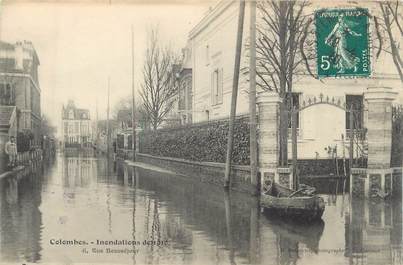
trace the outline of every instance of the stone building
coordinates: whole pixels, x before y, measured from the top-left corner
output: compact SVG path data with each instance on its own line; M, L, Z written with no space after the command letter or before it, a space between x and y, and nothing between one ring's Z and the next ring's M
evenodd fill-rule
M17 123L18 131L29 130L34 134L34 144L39 146L40 140L41 108L41 91L38 78L38 68L40 63L36 51L31 42L27 41L19 42L12 44L0 41L0 106L15 106L17 113Z
M179 116L180 116L181 124L185 124L192 123L192 53L191 48L192 47L188 46L182 49L182 65L178 70L176 74L176 80L178 84L179 90L178 94L177 109Z
M81 109L76 107L74 101L70 100L67 105L62 107L62 122L61 126L62 130L62 147L85 147L91 146L92 138L92 125L90 117L90 113L88 109Z
M211 8L195 27L189 32L189 51L191 51L191 62L189 68L192 72L192 121L196 123L229 117L235 57L237 26L239 7L239 2L233 1L220 1L215 7ZM354 123L358 130L366 129L368 121L368 105L364 95L370 87L389 87L395 92L400 92L401 83L393 64L392 60L388 54L384 53L377 59L371 54L372 70L371 78L326 78L318 80L306 75L299 75L295 76L292 95L295 107L299 107L310 102L327 100L348 108L353 105L361 105L362 113L355 117ZM344 150L348 157L349 114L341 108L336 108L331 104L317 104L298 113L297 124L298 159L329 159L329 150L337 146L339 158ZM248 74L241 74L238 93L237 115L248 114ZM249 5L246 5L243 44L241 59L241 70L248 67L248 51L246 47L249 36ZM375 3L365 2L360 7L368 8L370 12L374 12L376 7ZM308 11L312 12L321 6L315 2ZM393 100L394 104L401 102L402 93L396 95L397 100ZM365 152L366 143L361 143L361 151ZM357 7L352 3L346 3L345 7ZM291 157L291 140L289 140L289 157ZM339 2L333 6L327 5L329 7L337 7L344 3ZM257 22L261 21L258 13ZM258 94L263 91L258 87ZM373 30L372 23L369 30ZM344 138L342 142L342 134Z

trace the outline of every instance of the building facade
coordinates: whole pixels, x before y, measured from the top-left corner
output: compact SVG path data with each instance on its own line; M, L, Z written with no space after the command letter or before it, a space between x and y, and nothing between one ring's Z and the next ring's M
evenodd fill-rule
M36 146L40 144L41 106L41 91L38 78L38 68L40 64L36 51L31 42L27 41L19 42L12 44L0 41L0 106L15 106L17 110L17 123L18 131L26 130L30 130L34 136L33 142Z
M234 69L239 3L235 1L220 1L215 7L211 9L189 33L189 45L191 52L192 88L192 122L201 122L229 117ZM315 101L327 101L338 103L348 109L353 105L358 107L363 111L354 118L354 126L358 129L364 129L367 121L367 108L364 93L368 88L377 86L388 87L399 93L394 103L402 103L401 82L393 65L392 59L386 53L377 58L371 53L372 67L372 74L370 78L345 79L335 78L326 78L318 80L306 75L297 75L294 79L292 95L294 104L297 108ZM342 108L336 108L330 104L317 104L298 113L297 127L298 159L305 159L330 158L329 150L337 149L339 158L344 153L348 154L349 116ZM248 55L247 44L249 36L249 8L248 4L245 13L245 18L242 53L241 57L241 72L238 91L237 115L248 114L248 90L249 86L247 73L242 72L248 65ZM366 7L372 13L376 7L376 3L365 2ZM289 157L291 157L291 140L289 142ZM313 5L309 11L314 11L317 6ZM361 148L365 148L365 143L361 143ZM257 87L258 94L263 90ZM257 22L259 23L260 18L258 13ZM338 2L334 7L340 6ZM372 23L369 30L373 29Z
M182 64L179 70L176 74L176 78L178 85L178 102L177 100L178 108L178 113L180 118L181 124L187 124L192 123L192 101L193 96L192 87L192 51L190 45L182 49Z
M92 145L92 125L90 117L90 112L86 109L81 109L76 107L74 101L70 100L67 105L62 107L62 122L61 126L62 130L62 147L88 147Z

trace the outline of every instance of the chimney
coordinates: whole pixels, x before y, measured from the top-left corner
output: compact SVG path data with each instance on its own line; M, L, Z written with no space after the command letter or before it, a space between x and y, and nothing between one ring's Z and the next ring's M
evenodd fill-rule
M23 44L20 42L16 42L15 47L15 66L16 70L23 70L23 59L24 55Z

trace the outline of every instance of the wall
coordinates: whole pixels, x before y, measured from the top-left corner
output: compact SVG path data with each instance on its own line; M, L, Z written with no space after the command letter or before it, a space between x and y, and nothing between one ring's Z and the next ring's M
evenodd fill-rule
M19 130L30 129L34 134L36 143L39 144L40 134L41 115L40 104L40 92L29 77L25 75L17 74L5 74L6 76L2 75L1 82L11 83L15 91L15 104L19 112L18 125L19 123Z
M1 69L1 82L11 83L15 89L16 99L15 104L20 112L18 124L18 130L29 129L34 133L34 143L39 146L40 142L41 106L41 92L38 81L38 72L39 60L35 50L31 42L27 41L17 42L14 44L8 43L4 43L0 50L0 58L12 60L15 62L11 68Z
M182 159L166 157L155 157L150 155L138 153L136 156L136 161L149 164L167 169L183 176L204 182L214 184L220 186L224 186L224 181L225 163L200 162L196 162ZM232 189L248 193L252 193L256 190L250 185L250 171L249 166L234 166L231 173L232 181Z
M92 138L91 139L92 131L91 120L62 120L62 140L64 143L66 135L68 138L72 137L74 142L81 144L83 141L82 137L88 137L88 141L91 142ZM72 127L72 132L68 130L71 125ZM67 131L65 131L65 124L67 124ZM67 142L69 141L68 139Z
M222 14L209 23L203 23L199 26L204 28L199 33L191 32L190 42L192 49L193 90L193 122L201 122L207 120L206 110L208 110L210 119L219 119L229 116L231 99L233 69L235 60L234 56L236 41L238 10L239 3L223 1L218 5L222 6ZM212 86L211 78L213 71L218 68L223 70L223 100L222 104L214 105L212 103L211 94ZM246 88L244 80L240 80L240 86L238 96L238 102L237 115L248 112L247 98L248 96L243 90ZM246 40L248 33L247 19L245 19L244 34L244 39ZM206 57L206 46L208 46L209 53ZM241 66L245 66L245 60L243 60Z
M193 100L193 122L197 123L207 119L206 110L209 110L209 119L216 119L229 117L236 40L238 11L239 3L235 1L222 1L205 16L194 28L190 33L190 41L192 49L193 89L194 93ZM298 142L298 157L305 159L324 159L328 157L325 147L337 145L340 158L342 155L342 145L348 155L348 141L342 143L341 138L342 133L347 140L345 117L345 112L333 106L327 105L317 105L300 112L300 124ZM391 87L396 91L400 92L401 84L390 58L384 53L377 60L372 56L373 77L366 79L339 79L331 78L316 80L309 76L294 76L294 82L293 91L301 94L300 102L305 99L316 97L318 99L320 95L345 102L346 95L362 95L368 87L379 85ZM224 76L223 87L223 103L213 106L211 100L211 72L217 67L222 67ZM248 113L248 94L244 92L249 88L245 76L241 74L237 108L237 114L243 114ZM244 34L244 45L249 33L249 13L247 4L245 15ZM247 54L244 47L241 62L241 69L248 64ZM395 103L403 102L403 93L400 93ZM366 4L373 13L377 9L374 5ZM318 4L314 4L309 12L313 11L318 8ZM206 45L209 45L209 55L206 59ZM345 1L337 4L351 5ZM291 157L291 143L289 149L289 157Z

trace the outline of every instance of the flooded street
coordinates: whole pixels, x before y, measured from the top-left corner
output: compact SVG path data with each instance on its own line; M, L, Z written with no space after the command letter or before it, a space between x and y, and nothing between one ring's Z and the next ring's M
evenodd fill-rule
M67 157L59 156L56 160L38 168L35 173L20 179L10 178L0 179L0 261L7 263L35 262L40 263L91 263L103 261L107 264L269 264L338 264L402 264L402 200L398 197L389 202L380 202L349 199L349 195L338 189L338 194L323 194L326 204L322 222L311 225L299 225L286 223L262 213L255 198L242 194L225 194L221 188L201 183L185 178L139 168L134 168L108 161L103 157L90 157L75 155Z

